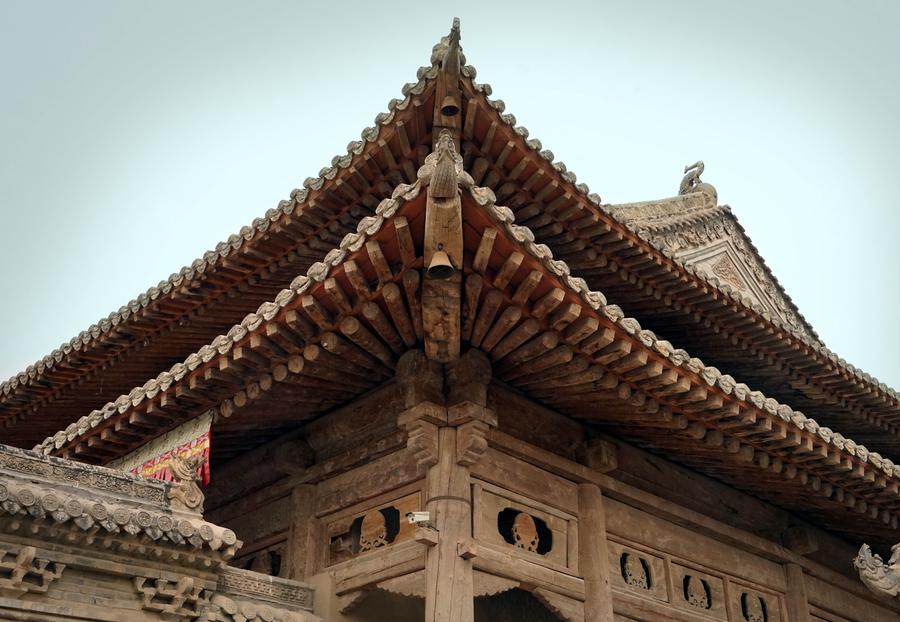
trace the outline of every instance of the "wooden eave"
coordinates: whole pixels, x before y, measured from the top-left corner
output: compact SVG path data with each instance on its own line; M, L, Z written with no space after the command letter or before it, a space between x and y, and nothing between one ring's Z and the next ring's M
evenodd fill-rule
M893 542L900 519L900 466L722 373L646 330L579 278L544 245L535 243L532 230L513 224L513 211L497 205L490 189L462 190L465 258L460 338L467 347L480 347L493 361L498 380L551 408L637 442L742 489L804 515L837 532L879 543ZM424 224L424 193L420 183L402 186L334 250L270 302L180 364L44 442L37 451L104 463L189 418L213 409L218 427L227 419L240 420L239 409L276 384L306 380L313 403L316 389L332 391L332 400L295 418L298 423L379 385L401 352L422 344L420 291ZM373 371L341 385L342 393L335 395L335 376L353 371L346 361ZM337 344L343 351L328 351L325 344ZM258 423L248 418L238 430Z
M613 217L575 176L504 112L503 101L489 99L490 86L474 83L475 69L463 66L461 83L464 96L463 152L466 168L480 185L491 187L543 241L593 286L620 300L631 314L658 331L678 338L696 352L763 388L778 399L796 404L831 426L842 428L884 453L895 454L900 426L900 399L895 391L840 359L821 344L744 300L726 285L678 261L641 234ZM279 290L346 233L401 181L411 181L430 144L436 57L419 71L419 83L404 88L404 100L393 102L347 151L275 209L191 265L0 386L0 415L7 443L28 445L131 386L200 347Z
M739 351L722 364L761 385L781 399L802 402L804 408L830 424L858 435L885 453L897 454L900 431L900 398L894 390L842 360L819 343L746 300L726 284L682 262L611 215L594 194L571 173L521 127L512 115L503 114L505 106L501 100L490 100L490 86L475 84L472 71L464 71L463 83L465 116L462 135L465 166L477 183L491 188L517 215L517 219L531 227L538 241L545 243L581 277L624 304L629 312L660 332L676 336L717 363L722 352Z
M431 146L431 125L436 67L421 67L418 82L403 87L404 100L391 100L388 112L377 115L374 126L362 131L361 140L349 143L347 155L335 157L317 178L310 178L286 200L202 257L109 316L23 372L0 385L0 420L3 426L3 441L12 445L29 446L147 378L203 346L266 300L270 300L294 277L335 246L400 183L412 182Z
M281 292L222 335L151 380L75 422L34 448L42 452L93 463L104 463L129 452L157 436L207 411L214 412L214 437L220 439L220 433L243 435L246 449L382 384L391 377L397 356L421 338L421 315L404 304L403 297L415 299L421 258L413 250L412 238L421 239L424 215L419 184L399 186L394 198L382 200L374 215L360 221L357 231L346 235L339 245ZM265 399L274 387L278 399L291 401L290 409L251 409L254 403ZM397 301L406 311L403 317L397 315ZM233 415L252 411L252 419Z

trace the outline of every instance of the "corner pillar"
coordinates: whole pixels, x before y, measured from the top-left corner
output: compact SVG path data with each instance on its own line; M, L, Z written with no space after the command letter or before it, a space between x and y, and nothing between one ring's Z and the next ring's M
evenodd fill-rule
M491 375L490 363L482 352L471 350L449 365L437 365L422 352L406 353L398 364L398 379L405 393L407 407L397 423L408 431L408 448L413 451L420 465L427 468L425 483L425 509L430 513L432 525L437 533L437 542L427 550L425 576L425 622L474 622L474 578L472 560L460 555L459 544L472 538L472 505L470 467L480 459L487 447L487 433L496 423L496 416L487 406L487 388ZM436 389L443 385L440 397Z

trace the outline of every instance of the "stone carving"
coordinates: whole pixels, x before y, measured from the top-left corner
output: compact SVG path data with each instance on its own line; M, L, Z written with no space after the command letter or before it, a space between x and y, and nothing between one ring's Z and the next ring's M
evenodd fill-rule
M31 475L38 475L80 487L86 486L126 495L154 503L162 503L165 498L165 483L155 480L148 480L90 465L70 463L56 458L47 458L30 451L12 447L4 446L0 452L0 468Z
M295 606L306 609L312 609L312 591L307 585L288 580L226 566L220 573L218 583L218 591L227 593L232 596L240 596L252 599L278 602Z
M173 509L201 513L203 509L204 495L199 486L200 477L199 470L206 459L201 455L188 458L181 456L173 456L170 467L176 482L170 489L167 494Z
M384 515L379 510L371 510L363 516L360 530L359 543L359 552L369 551L373 549L388 545L387 534L387 527Z
M626 584L634 588L645 590L650 590L651 580L649 567L645 559L623 552L620 558L620 569L622 577Z
M668 228L656 230L643 234L649 239L676 255L714 241L727 238L745 266L750 272L765 294L775 313L789 325L793 331L814 342L818 341L808 330L796 312L787 301L785 294L761 261L757 253L746 240L745 235L738 225L734 223L730 215L723 211L717 216L704 218L702 222L692 222L689 229L680 228L676 229ZM717 272L712 273L721 278Z
M765 602L761 596L745 592L742 593L740 601L741 605L741 613L745 622L768 622L768 612Z
M203 613L210 601L211 595L209 591L195 585L195 580L191 577L184 576L176 582L160 579L152 579L141 577L134 577L134 587L140 595L142 600L142 606L145 610L157 612L172 619L181 620L193 620L197 618Z
M512 534L517 548L521 548L531 552L537 552L540 539L535 522L532 516L524 512L520 512L515 517L512 528Z
M233 531L205 522L198 516L173 516L166 498L166 491L173 485L157 480L145 480L99 467L81 465L12 448L0 447L0 470L0 517L35 519L34 535L46 541L92 542L98 531L115 537L115 541L123 545L129 540L142 538L142 546L155 549L159 555L168 548L166 555L172 554L172 547L184 547L195 551L195 555L178 557L180 564L200 565L231 559L240 545ZM148 490L160 493L155 501L148 501ZM6 470L13 464L25 469Z
M717 192L713 186L700 180L700 176L704 170L704 165L703 161L698 161L693 164L686 166L684 170L685 174L680 185L678 194L683 195L698 192L703 192L717 199Z
M702 609L710 609L712 606L712 600L710 587L704 579L696 577L692 575L685 575L683 581L683 595L686 602L695 607Z
M23 547L16 552L13 548L3 545L0 549L0 596L10 598L17 598L29 592L45 593L52 582L60 577L66 565L39 558L35 547L29 546Z
M737 268L727 254L723 253L719 258L712 266L712 273L726 281L735 288L740 291L744 291L748 288Z
M163 619L179 622L310 622L319 619L304 612L291 611L269 604L252 601L236 600L217 592L197 587L193 578L185 577L176 582L159 579L151 579L136 577L134 584L142 599L142 607L148 611L158 612Z
M868 545L863 544L853 562L861 580L869 590L878 595L892 597L900 597L900 544L894 545L891 550L892 554L886 565L880 556L873 553Z

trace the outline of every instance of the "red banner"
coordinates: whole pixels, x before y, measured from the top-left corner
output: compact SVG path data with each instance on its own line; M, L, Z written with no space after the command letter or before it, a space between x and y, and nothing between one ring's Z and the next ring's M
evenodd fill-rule
M209 466L210 444L211 435L208 429L204 434L143 463L143 464L130 470L132 474L144 477L160 479L166 481L175 481L169 465L173 457L178 456L188 459L201 455L205 458L199 470L200 484L204 486L208 485L210 480L210 470Z

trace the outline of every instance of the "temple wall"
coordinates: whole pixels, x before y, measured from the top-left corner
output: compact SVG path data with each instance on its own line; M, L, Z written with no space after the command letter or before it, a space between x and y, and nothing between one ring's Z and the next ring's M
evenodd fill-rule
M172 618L163 616L163 602L158 602L160 609L156 611L145 609L142 595L136 587L133 573L145 576L161 575L159 567L149 567L126 569L109 560L89 559L85 555L70 560L74 564L66 565L59 578L50 583L46 592L34 590L16 596L10 587L0 587L0 620L44 621L81 620L120 622L157 622ZM51 551L36 549L36 560L58 559L59 555ZM216 582L213 578L204 584L198 582L198 586L215 589ZM176 573L169 577L172 586L181 578ZM82 567L91 565L97 566L95 570Z
M500 420L482 457L470 467L472 551L476 605L474 618L501 622L494 610L523 609L518 619L540 619L550 611L560 620L582 620L585 592L579 549L586 540L579 508L579 485L588 479L602 490L606 529L604 548L615 619L642 622L719 620L723 622L896 622L900 609L877 600L852 573L853 547L769 504L611 437L600 439L617 457L602 473L592 470L582 451L587 437L583 427L495 385L490 401ZM316 613L325 619L361 622L380 619L390 611L394 620L421 620L427 553L435 536L406 522L405 512L426 509L426 473L395 424L401 411L394 388L387 388L312 424L302 436L313 452L307 467L274 477L260 473L256 480L267 483L234 497L210 513L245 539L251 556L276 550L281 557L280 576L307 581L316 587ZM800 529L808 542L803 556L787 547L784 533ZM277 446L284 439L261 451L266 455L278 455ZM268 572L261 561L252 569ZM247 555L234 562L245 566Z
M203 519L199 505L189 507L181 503L184 481L170 483L136 477L103 467L90 466L0 445L0 620L23 622L78 621L132 622L313 622L319 619L309 613L313 605L313 592L307 585L227 566L241 546L234 532Z

